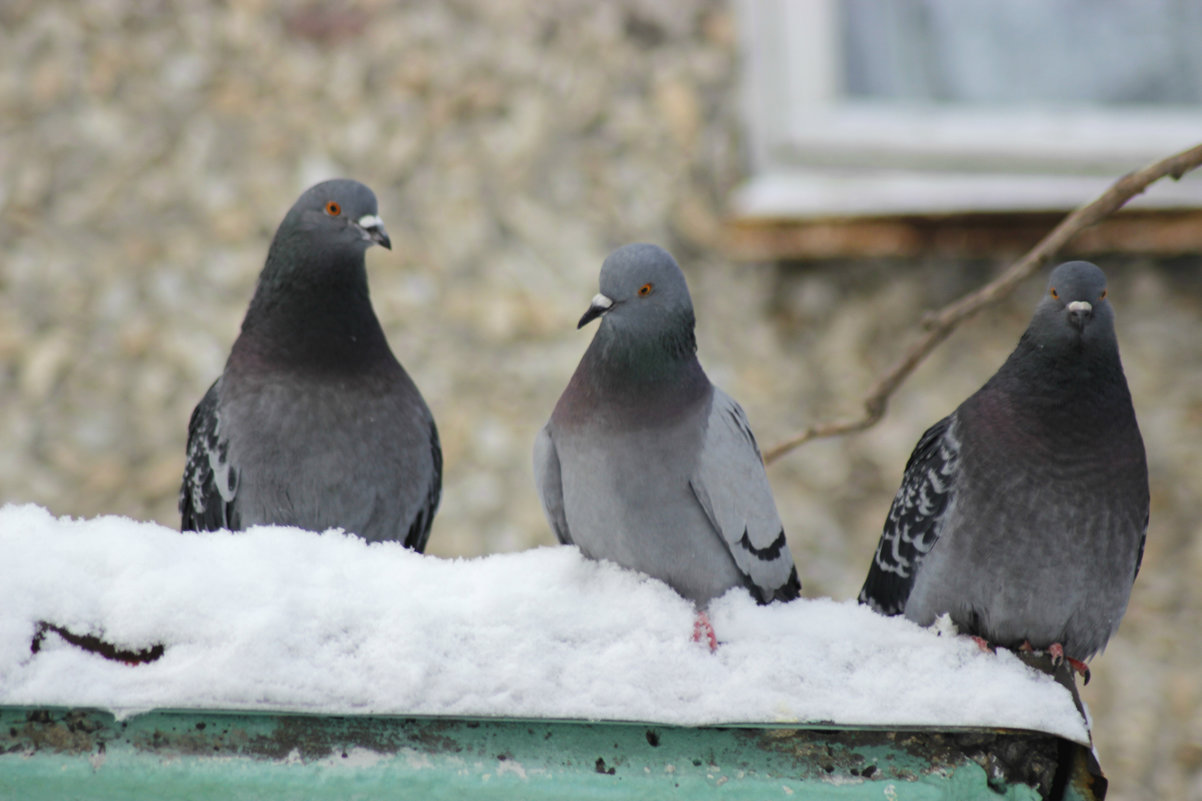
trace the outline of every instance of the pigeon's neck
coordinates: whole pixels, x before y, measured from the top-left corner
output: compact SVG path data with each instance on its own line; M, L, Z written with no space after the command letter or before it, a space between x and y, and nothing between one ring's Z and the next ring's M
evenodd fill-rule
M624 419L627 414L642 418L670 417L709 395L711 385L695 354L695 342L691 329L679 337L646 338L630 337L603 327L594 338L572 377L556 410L556 416L572 419L589 417L602 408Z
M1111 339L1088 343L1081 339L1069 346L1047 347L1037 343L1025 333L1018 346L995 376L981 389L982 394L993 392L1007 399L1007 403L1033 427L1040 426L1063 432L1077 432L1083 436L1091 436L1094 431L1112 430L1124 417L1134 423L1131 397L1123 371L1116 343Z
M308 261L279 259L273 250L263 271L231 355L231 362L255 365L260 368L318 372L351 373L396 362L370 301L362 252Z
M691 318L656 335L649 335L644 332L620 328L604 319L581 362L588 364L588 374L596 377L607 386L618 386L624 384L652 386L661 383L675 383L701 369L696 357L696 342Z

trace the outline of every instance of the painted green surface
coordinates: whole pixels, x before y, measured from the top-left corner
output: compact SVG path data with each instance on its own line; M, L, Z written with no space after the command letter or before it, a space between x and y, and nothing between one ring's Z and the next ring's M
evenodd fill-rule
M119 721L99 711L0 707L0 799L189 799L563 799L665 799L752 798L959 800L982 798L1017 801L1044 797L1036 788L1066 784L1056 773L1061 764L1079 781L1087 778L1078 765L1084 749L1047 735L1006 731L902 732L869 729L703 728L533 720L498 720L154 711ZM1065 799L1101 798L1069 780Z

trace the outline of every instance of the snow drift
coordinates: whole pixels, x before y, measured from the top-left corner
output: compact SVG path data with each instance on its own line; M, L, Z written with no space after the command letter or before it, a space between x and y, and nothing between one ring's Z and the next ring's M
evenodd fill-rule
M259 527L243 533L186 533L124 518L58 519L36 505L0 508L0 704L89 706L124 715L152 708L263 709L325 713L530 717L639 721L686 725L745 723L1009 727L1039 730L1088 744L1087 727L1066 690L1008 653L986 654L966 638L879 616L854 603L819 599L758 607L745 592L733 591L711 605L710 616L722 644L715 654L692 640L693 609L665 585L633 572L585 559L573 548L555 547L474 559L441 559L331 531L321 534L280 527ZM137 651L162 644L162 657L136 667L100 657L46 632L36 653L30 649L41 622Z

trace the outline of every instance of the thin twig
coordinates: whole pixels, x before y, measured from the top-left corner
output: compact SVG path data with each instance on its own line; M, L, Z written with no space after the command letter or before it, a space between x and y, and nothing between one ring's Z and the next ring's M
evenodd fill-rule
M884 415L890 396L936 346L949 336L960 322L1009 295L1017 285L1045 263L1081 231L1105 219L1154 182L1166 176L1177 180L1202 164L1201 144L1123 176L1096 199L1071 213L1034 247L993 281L925 317L922 323L925 333L874 383L863 402L864 413L860 417L814 425L768 448L764 454L764 464L769 464L801 445L814 439L834 437L866 429L876 424Z

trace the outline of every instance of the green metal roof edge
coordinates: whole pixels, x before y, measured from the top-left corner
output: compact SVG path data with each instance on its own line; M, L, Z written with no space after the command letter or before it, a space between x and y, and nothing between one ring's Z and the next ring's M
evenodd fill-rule
M951 726L935 724L886 724L840 723L836 721L738 721L691 724L643 719L532 717L514 717L464 714L460 715L362 711L322 711L279 707L172 707L132 708L63 705L59 704L0 704L0 713L17 710L82 711L104 713L122 721L153 714L178 715L210 715L288 717L359 718L432 721L445 720L486 723L646 726L695 730L718 729L904 732L927 733L986 733L1000 735L1037 735L1061 739L1087 748L1092 744L1051 731L1018 727L980 725L968 726Z
M688 726L642 722L483 718L362 714L330 715L295 711L163 709L132 714L119 722L109 710L11 705L0 707L0 796L32 799L137 797L152 787L157 798L454 798L469 795L475 798L705 798L738 788L757 797L800 791L808 798L855 799L872 797L969 799L981 795L1021 801L1042 797L1031 788L1050 785L1053 773L1065 799L1101 799L1106 786L1087 748L1047 733L999 729L962 729L772 725Z

